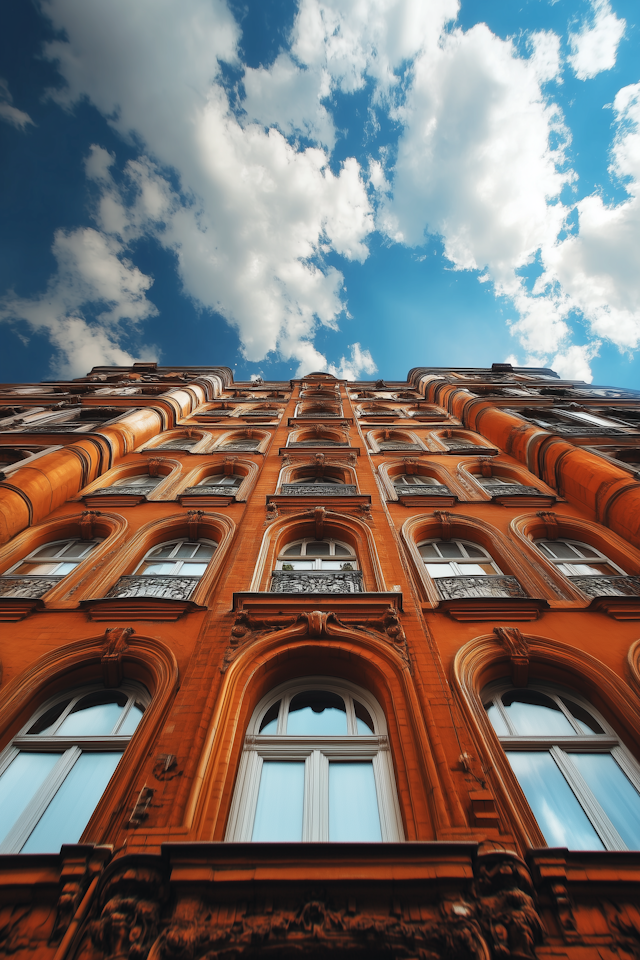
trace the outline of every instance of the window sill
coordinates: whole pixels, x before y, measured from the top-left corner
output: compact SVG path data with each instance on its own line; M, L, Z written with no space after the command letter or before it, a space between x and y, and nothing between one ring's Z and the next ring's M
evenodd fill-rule
M236 501L236 494L222 493L222 488L201 488L195 487L193 488L186 488L179 496L179 501L182 506L208 506L225 507Z
M79 606L86 612L89 619L93 621L123 621L136 620L159 621L176 621L188 612L205 610L205 607L188 600L183 601L156 597L138 598L101 598L82 601Z
M257 619L264 619L269 617L290 615L297 616L300 612L309 610L309 598L313 597L313 605L315 609L339 611L339 618L350 616L369 619L377 619L382 618L390 606L399 611L403 609L403 596L401 592L383 591L342 594L293 594L262 592L238 592L233 595L233 612L248 612Z
M422 607L427 613L435 607L439 610L445 612L453 619L459 621L473 622L494 621L500 622L511 621L531 621L539 619L543 611L549 609L549 603L545 600L526 597L522 598L503 598L480 597L476 598L442 600L433 607Z
M147 497L145 493L119 493L109 488L102 488L104 489L92 492L82 497L83 503L89 507L105 507L122 508L136 506L143 502L147 502Z

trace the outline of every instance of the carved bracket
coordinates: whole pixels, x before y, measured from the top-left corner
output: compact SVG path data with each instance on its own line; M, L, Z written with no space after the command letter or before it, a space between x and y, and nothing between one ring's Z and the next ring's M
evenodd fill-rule
M80 518L80 524L81 540L92 540L95 536L95 523L97 518L101 516L99 511L88 510L81 513Z
M200 528L206 512L199 510L188 510L186 515L189 540L194 541L198 540L200 532Z
M148 472L151 477L156 477L160 475L159 471L162 461L160 458L151 458L148 462Z
M127 639L135 632L133 627L115 627L106 629L102 646L101 665L104 685L108 688L118 687L122 683L123 677L122 655L128 648Z
M447 541L451 539L451 514L446 511L434 511L433 516L439 521L441 528L441 536L443 540Z
M514 627L507 628L503 627L495 627L493 632L509 656L511 667L511 678L514 686L526 686L528 682L529 662L529 646L528 642L519 629Z
M540 511L535 515L543 521L546 527L546 536L551 540L556 540L559 534L559 527L556 515L552 512L548 511Z

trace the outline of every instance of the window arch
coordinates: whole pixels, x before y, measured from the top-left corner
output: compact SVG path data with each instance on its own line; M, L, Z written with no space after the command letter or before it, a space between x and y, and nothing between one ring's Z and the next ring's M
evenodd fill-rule
M326 677L310 677L281 685L264 697L256 709L249 724L227 832L226 840L283 841L395 841L403 839L403 835L383 712L371 694L350 683Z
M77 843L114 772L150 700L150 695L140 684L124 683L118 689L110 690L96 686L68 691L49 700L36 712L0 756L0 853L56 853L64 843Z
M548 844L573 849L640 849L640 770L613 730L588 702L571 691L540 683L523 688L512 687L508 682L498 682L485 690L482 697L485 708L517 780Z
M86 540L79 538L72 538L63 540L51 541L40 545L2 574L2 578L17 582L0 584L2 596L9 597L40 595L48 590L70 573L102 542L101 538Z

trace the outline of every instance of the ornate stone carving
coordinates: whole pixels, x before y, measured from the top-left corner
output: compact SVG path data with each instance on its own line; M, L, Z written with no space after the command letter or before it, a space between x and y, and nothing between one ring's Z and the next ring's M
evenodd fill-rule
M640 577L634 576L572 576L568 578L582 591L592 597L613 596L640 596Z
M94 539L96 532L95 528L96 524L96 520L102 515L99 511L87 510L80 515L80 526L81 538L84 540L89 540Z
M198 540L202 527L202 522L206 515L202 510L188 510L186 518L189 540L194 541Z
M441 526L441 538L446 541L451 538L451 521L452 517L450 513L446 511L438 511L434 511L434 516L439 522Z
M292 572L279 570L272 573L271 592L280 593L352 593L363 592L362 571L338 571L329 573L310 571Z
M511 677L515 686L526 686L528 680L529 660L529 644L518 628L494 627L494 633L505 649L509 656L511 663Z
M316 497L335 496L349 496L356 495L357 489L355 485L327 483L323 484L288 483L282 484L280 494L283 495Z
M531 877L525 863L514 853L504 850L490 850L484 853L481 848L476 865L476 889L478 900L475 913L494 960L501 958L516 960L535 960L535 944L541 942L544 929L532 896L533 888Z
M234 496L238 489L239 485L201 485L187 488L181 492L180 497L203 496L215 496L219 497L223 496L227 497Z
M490 575L486 576L466 576L437 578L434 582L442 600L489 597L494 598L526 598L527 595L515 577L499 575Z
M106 599L115 598L155 597L178 600L188 600L199 581L199 577L175 576L124 576L112 587L106 595Z
M101 663L104 685L109 688L117 688L121 683L123 678L122 655L128 648L127 640L135 630L131 627L116 627L105 630Z
M99 899L100 917L89 924L89 935L95 948L101 952L103 960L146 960L150 949L158 934L161 906L166 896L162 879L158 870L140 865L135 867L127 867L111 876L101 892Z
M402 484L399 483L394 486L398 496L454 496L452 492L446 485L440 484L422 484L418 485Z
M41 597L61 581L62 577L7 577L5 576L0 578L0 597L13 598L36 599Z
M279 515L277 505L275 502L269 502L266 506L266 510L267 516L265 524L267 524L278 518Z
M138 484L136 485L121 485L102 488L91 491L91 496L119 496L126 495L145 496L153 491L156 485L151 483L147 485Z

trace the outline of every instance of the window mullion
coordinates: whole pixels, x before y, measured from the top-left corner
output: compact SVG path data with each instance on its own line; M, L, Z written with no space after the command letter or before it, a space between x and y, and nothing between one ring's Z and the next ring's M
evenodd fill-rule
M73 766L80 757L82 752L79 747L74 746L64 752L40 788L26 807L0 846L0 853L19 852L26 842L44 813L47 807L59 789Z
M328 759L315 748L305 763L305 774L303 820L303 841L309 842L328 841Z
M569 755L558 747L552 746L550 752L573 792L607 849L620 850L627 850L626 845L601 807L597 802L585 781L575 766L571 763Z

